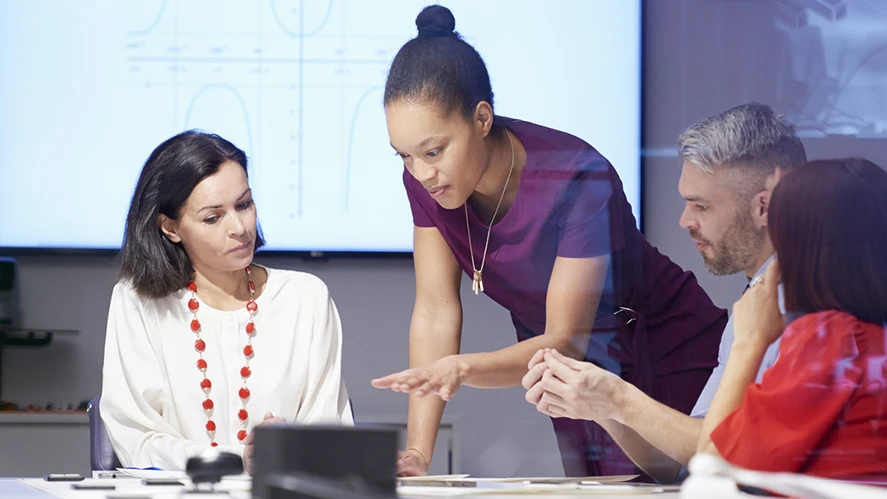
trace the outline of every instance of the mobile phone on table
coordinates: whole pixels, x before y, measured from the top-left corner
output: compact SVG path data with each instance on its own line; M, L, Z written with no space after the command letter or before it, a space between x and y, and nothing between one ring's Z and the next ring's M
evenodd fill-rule
M80 481L84 480L84 477L78 474L51 474L43 476L45 481Z
M112 484L104 483L75 483L70 486L74 489L79 490L115 490L116 486Z
M179 486L184 486L185 484L179 480L174 478L146 478L142 479L142 485L155 485L162 486L164 485L168 486L172 485Z

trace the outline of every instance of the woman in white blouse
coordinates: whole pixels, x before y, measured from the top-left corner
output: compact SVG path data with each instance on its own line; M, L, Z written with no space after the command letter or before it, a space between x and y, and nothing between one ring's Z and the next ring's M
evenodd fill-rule
M247 470L251 469L252 429L262 422L332 423L353 424L349 400L341 374L341 328L338 313L324 283L312 275L263 267L252 263L254 252L264 244L247 178L247 160L244 152L217 135L188 131L173 137L154 149L143 168L130 206L121 255L121 279L113 291L106 335L101 414L118 457L123 465L182 470L188 458L210 447L243 455Z

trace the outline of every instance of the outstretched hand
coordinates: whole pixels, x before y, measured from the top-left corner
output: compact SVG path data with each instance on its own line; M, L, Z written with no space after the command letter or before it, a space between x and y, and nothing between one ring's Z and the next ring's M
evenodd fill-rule
M413 368L372 380L372 385L377 388L391 390L404 393L411 393L419 397L430 395L436 395L446 401L450 400L461 386L465 377L464 370L457 355L444 357L423 367Z

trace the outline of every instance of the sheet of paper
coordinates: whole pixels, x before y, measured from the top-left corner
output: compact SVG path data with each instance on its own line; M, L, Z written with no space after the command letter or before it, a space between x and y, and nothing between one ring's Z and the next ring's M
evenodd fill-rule
M463 479L470 476L469 474L455 474L451 475L429 475L425 476L403 477L398 477L398 482L424 482L439 481L452 480Z
M143 479L145 478L162 479L180 479L187 478L186 472L182 471L155 470L151 469L124 468L118 468L117 470L130 476Z
M146 478L157 479L188 479L187 474L183 471L154 470L129 468L118 468L118 472L136 478L142 479ZM251 481L251 476L245 473L223 477L223 481Z
M397 489L397 493L400 498L419 497L454 497L476 495L477 491L473 488L455 487L434 487L410 485L399 485Z
M513 482L508 483L484 481L479 483L478 488L462 487L441 487L401 486L397 488L398 496L402 498L419 497L461 497L534 495L538 496L551 495L587 496L606 495L633 495L661 493L665 491L660 487L643 486L628 484L597 485L559 484L525 484Z
M518 477L501 479L502 482L514 482L548 484L564 484L571 483L594 484L616 483L625 482L636 478L640 475L615 475L613 476L599 476L577 477Z

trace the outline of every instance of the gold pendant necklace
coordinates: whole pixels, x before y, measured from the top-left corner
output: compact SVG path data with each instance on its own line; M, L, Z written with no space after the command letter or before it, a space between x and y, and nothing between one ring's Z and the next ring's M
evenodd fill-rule
M487 235L480 268L476 267L471 238L467 201L464 206L466 221L466 226L468 230L468 241L473 271L473 278L472 289L476 295L484 291L484 287L482 277L482 273L485 263L492 226L495 221L513 171L515 158L513 143L510 132L506 129L506 135L508 136L512 155L510 170L492 218L488 227Z

